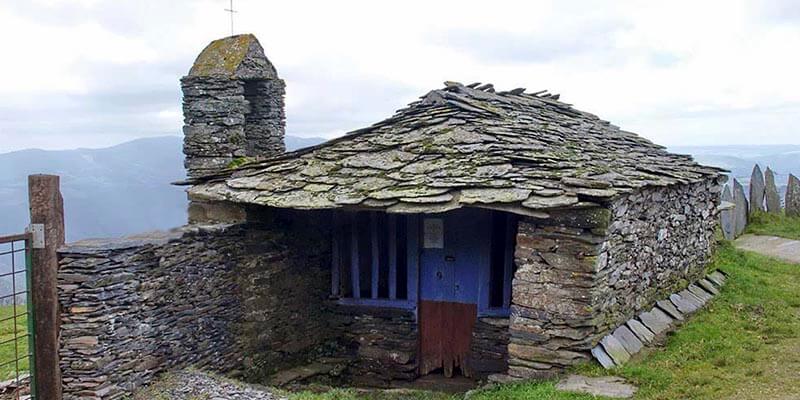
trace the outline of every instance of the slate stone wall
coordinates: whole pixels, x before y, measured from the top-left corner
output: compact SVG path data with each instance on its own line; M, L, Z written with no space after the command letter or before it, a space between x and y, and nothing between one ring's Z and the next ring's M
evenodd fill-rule
M330 219L329 213L273 210L255 217L250 213L251 220L258 220L263 229L252 229L253 222L246 233L236 280L242 294L241 342L244 353L244 370L246 381L265 382L269 376L280 369L305 364L338 351L339 331L335 329L333 314L328 298L330 294L330 241L327 223Z
M603 336L638 313L653 306L655 302L703 277L706 265L712 252L717 221L715 209L719 199L721 187L714 178L697 184L672 186L665 188L649 188L618 198L604 208L588 208L581 211L551 211L551 219L526 218L519 223L515 256L518 268L513 282L508 375L518 378L547 378L578 362L589 359L591 350Z
M508 367L509 318L498 318L482 317L477 319L472 335L471 349L467 363L470 371L478 378L484 378L493 373L505 373Z
M358 385L376 387L388 387L392 381L406 381L415 379L418 362L418 332L415 313L410 310L368 307L359 307L336 305L337 319L337 329L341 334L347 350L340 354L353 360L347 373L346 381Z
M193 177L207 175L228 167L234 160L245 157L255 158L279 154L285 151L284 142L285 119L284 106L285 83L279 79L244 80L210 76L189 76L182 78L184 127L184 143L185 165L188 176Z
M517 378L550 378L561 372L565 367L590 358L589 352L600 337L596 327L596 315L592 305L598 301L596 286L595 267L610 215L607 209L600 208L551 212L551 219L541 220L527 218L519 221L515 254L517 268L512 285L512 301L510 323L510 341L508 347L509 366L508 375Z
M338 331L330 328L331 315L326 305L330 282L327 246L318 242L326 233L317 229L325 219L310 212L301 216L277 212L245 225L187 226L181 232L115 240L79 242L62 249L59 277L59 299L62 309L61 348L60 352L65 398L116 398L150 381L155 374L170 369L191 366L220 371L242 371L249 380L261 380L278 368L290 367L320 356L331 341L338 341Z
M221 371L231 370L239 364L241 353L232 324L241 318L235 278L235 255L239 250L240 231L228 228L214 230L198 229L189 232L89 243L83 242L62 249L58 279L59 301L61 306L60 357L65 399L88 398L112 399L149 382L156 373L178 366L195 365Z
M608 230L607 240L598 259L598 273L596 285L601 289L598 310L601 317L597 324L601 330L612 329L640 312L653 306L656 301L665 298L704 276L705 268L713 250L715 241L714 236L718 221L715 209L718 204L722 187L713 179L701 183L660 188L648 188L616 200L611 206L613 218Z

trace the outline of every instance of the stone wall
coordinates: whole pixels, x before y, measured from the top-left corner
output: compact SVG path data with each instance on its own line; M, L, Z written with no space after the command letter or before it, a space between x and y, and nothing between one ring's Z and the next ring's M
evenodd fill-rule
M721 187L716 181L710 180L702 183L664 188L648 188L614 201L611 207L613 215L608 231L607 240L598 259L598 279L596 284L602 289L598 311L602 319L598 322L601 330L612 329L644 309L652 307L656 301L665 298L704 276L706 265L714 248L714 236L718 221L715 209L719 203Z
M214 230L198 229L191 231L120 240L81 242L62 248L58 284L62 320L60 357L65 398L115 398L150 381L156 373L176 366L195 365L223 371L235 368L239 363L241 355L232 323L241 318L235 281L235 260L240 234L236 229L219 228Z
M608 225L610 214L606 208L589 208L580 210L551 211L551 219L545 220L524 219L519 222L515 255L517 268L512 285L512 300L510 324L509 363L508 375L517 378L549 378L561 372L562 368L590 358L589 352L601 335L597 331L593 304L598 301L595 286L595 265L604 239L604 227Z
M392 381L403 380L407 381L415 379L418 362L417 354L418 346L418 332L415 313L410 310L356 306L335 305L338 318L337 329L341 334L348 352L340 355L353 359L348 372L347 381L357 385L377 387L388 387Z
M482 317L477 319L472 335L472 339L469 357L467 362L470 373L477 378L484 378L493 373L506 373L508 366L509 318L498 318Z
M159 372L190 365L220 371L242 370L250 380L262 380L276 369L303 363L318 356L339 333L328 326L330 319L326 305L330 282L327 244L318 242L328 235L318 229L325 218L310 214L269 213L246 225L188 226L178 232L115 240L78 242L62 249L59 277L59 299L62 310L61 347L60 352L65 398L115 398L148 382Z
M310 363L316 359L338 351L339 332L333 326L333 315L328 298L330 294L330 254L329 233L326 222L331 218L327 212L272 211L251 219L258 219L263 229L252 229L260 225L250 224L245 235L244 246L236 281L242 293L241 341L245 356L243 365L246 380L256 382L265 382L269 376L279 369Z
M716 208L721 187L714 179L701 183L663 188L647 188L632 194L623 196L604 206L577 210L552 211L550 219L525 219L519 223L515 256L518 268L513 283L509 352L509 375L519 378L546 378L559 373L563 368L589 358L589 352L603 336L641 311L650 308L658 300L702 277L713 246L716 223Z

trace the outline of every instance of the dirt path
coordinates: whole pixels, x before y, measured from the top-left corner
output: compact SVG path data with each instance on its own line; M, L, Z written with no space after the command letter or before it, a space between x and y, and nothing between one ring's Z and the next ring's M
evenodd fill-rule
M734 245L740 249L754 252L786 261L788 262L800 264L800 241L770 236L751 235L747 234L735 240Z

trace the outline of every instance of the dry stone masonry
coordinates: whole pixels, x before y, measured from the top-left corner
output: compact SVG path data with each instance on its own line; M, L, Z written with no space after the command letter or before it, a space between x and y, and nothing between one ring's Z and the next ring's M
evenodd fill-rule
M712 179L693 185L646 189L617 199L606 208L595 207L558 213L551 211L548 219L529 219L520 223L517 239L516 261L518 268L514 279L508 375L518 378L535 378L550 377L561 372L563 368L589 358L591 350L602 337L642 311L652 308L657 301L701 278L712 249L717 216L715 210L721 188L720 181ZM664 319L657 312L646 315L655 322Z
M325 354L325 347L338 340L336 331L330 328L330 313L326 306L330 275L327 266L327 247L312 243L319 234L313 221L319 216L292 216L283 214L246 225L187 226L176 232L123 239L77 242L61 250L61 269L59 275L59 300L62 307L61 360L65 398L116 398L149 382L158 372L189 366L220 371L245 371L248 378L258 382L276 370L308 361L312 354Z
M464 368L472 376L501 380L552 377L577 362L590 360L597 345L613 363L621 363L673 323L716 287L688 285L701 279L712 248L724 171L695 163L689 156L678 155L570 105L545 92L528 93L522 88L497 93L491 84L447 82L388 119L317 146L283 155L284 85L253 35L239 35L211 42L183 80L186 160L192 224L177 232L158 236L71 245L62 250L59 297L63 311L61 364L67 398L114 399L151 381L156 373L189 365L228 372L249 381L288 384L312 381L386 387L418 377L420 332L414 305L397 308L344 304L331 297L332 211L343 209L412 214L441 213L468 206L516 214L519 219L514 252L515 267L503 271L512 277L510 314L477 318ZM735 221L734 230L744 229L748 203L742 186L734 182Z
M185 163L189 177L197 177L218 172L236 164L237 160L254 159L281 154L285 149L283 141L285 124L284 105L285 84L278 76L274 66L269 62L256 38L251 35L238 35L214 41L205 48L186 77L181 80L183 93Z

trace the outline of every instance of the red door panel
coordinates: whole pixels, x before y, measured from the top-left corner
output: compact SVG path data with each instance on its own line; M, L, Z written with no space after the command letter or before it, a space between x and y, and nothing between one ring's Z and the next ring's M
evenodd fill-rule
M442 368L446 377L452 376L455 368L459 368L464 376L471 376L466 367L466 361L470 350L471 336L477 316L477 305L473 304L421 300L419 304L420 346L420 374L425 375L438 368Z

